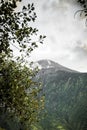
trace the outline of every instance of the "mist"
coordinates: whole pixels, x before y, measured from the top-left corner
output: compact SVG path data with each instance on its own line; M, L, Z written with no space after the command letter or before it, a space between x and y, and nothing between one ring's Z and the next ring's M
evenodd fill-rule
M87 72L87 66L86 68L87 60L86 61L87 53L87 47L86 36L87 32L85 24L85 20L84 18L79 16L79 14L75 14L77 10L81 9L80 5L74 0L47 0L49 1L43 0L27 0L26 2L24 1L22 2L23 6L24 4L28 4L28 2L33 2L35 6L35 10L37 14L37 18L35 22L32 25L38 28L39 30L39 34L43 34L46 35L46 38L43 45L41 43L38 48L33 51L31 55L30 60L35 61L43 59L50 59L59 63L60 64L69 68L83 72Z

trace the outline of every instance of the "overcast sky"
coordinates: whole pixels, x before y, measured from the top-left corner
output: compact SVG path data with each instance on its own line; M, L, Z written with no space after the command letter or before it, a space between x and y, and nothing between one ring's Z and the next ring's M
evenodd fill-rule
M39 30L40 34L43 34L47 36L45 40L43 45L39 45L39 47L35 50L32 53L30 59L33 61L35 61L43 59L49 59L57 62L60 64L69 68L83 72L87 72L87 28L85 25L85 21L84 19L79 17L79 15L75 15L77 16L74 19L74 15L76 11L80 8L74 1L75 0L26 0L26 3L30 2L34 2L35 8L36 8L37 18L36 22L34 24ZM25 3L25 0L22 2Z

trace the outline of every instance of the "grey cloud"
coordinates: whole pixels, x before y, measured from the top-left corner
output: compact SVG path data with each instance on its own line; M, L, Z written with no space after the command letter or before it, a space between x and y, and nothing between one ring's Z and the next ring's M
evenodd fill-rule
M82 41L77 41L73 46L71 45L71 47L70 46L68 48L73 56L74 56L74 59L77 59L78 62L80 60L82 59L82 60L86 60L87 57L87 44L85 44ZM73 43L72 44L73 44Z
M35 23L34 23L42 33L43 31L47 37L43 45L38 47L33 53L31 56L31 59L36 60L43 59L49 59L54 60L59 63L70 68L71 66L71 68L83 71L87 71L87 67L85 67L86 59L87 55L86 48L87 30L85 27L84 22L75 18L74 20L74 13L78 10L76 2L76 0L30 0L30 2L34 2L35 3L36 11L38 17ZM82 58L82 63L80 59L80 58ZM25 0L24 0L24 4L25 2ZM81 65L81 69L80 67ZM79 41L81 42L78 42Z

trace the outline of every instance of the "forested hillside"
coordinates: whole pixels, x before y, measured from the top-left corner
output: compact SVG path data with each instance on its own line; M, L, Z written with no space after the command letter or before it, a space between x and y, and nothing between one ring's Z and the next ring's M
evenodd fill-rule
M41 78L39 79L42 83L43 87L43 93L45 96L45 108L43 112L41 113L40 117L42 117L40 122L41 128L41 129L46 130L83 130L87 130L87 91L87 73L80 73L75 71L71 71L70 73L69 69L63 70L62 71L63 67L61 66L60 68L62 69L58 70L55 66L51 68L45 68L40 70L38 78ZM47 63L47 61L44 61L44 64Z

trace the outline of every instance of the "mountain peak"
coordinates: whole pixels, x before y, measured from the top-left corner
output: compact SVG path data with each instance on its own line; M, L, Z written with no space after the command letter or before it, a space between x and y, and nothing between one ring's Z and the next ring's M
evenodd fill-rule
M40 60L39 59L38 64L42 66L42 68L45 68L43 69L48 68L53 68L58 66L58 64L50 60Z
M40 60L36 62L35 61L35 66L38 66L39 69L53 69L57 71L61 70L62 71L77 72L73 70L72 70L61 65L51 60L47 59L42 59L44 60Z

